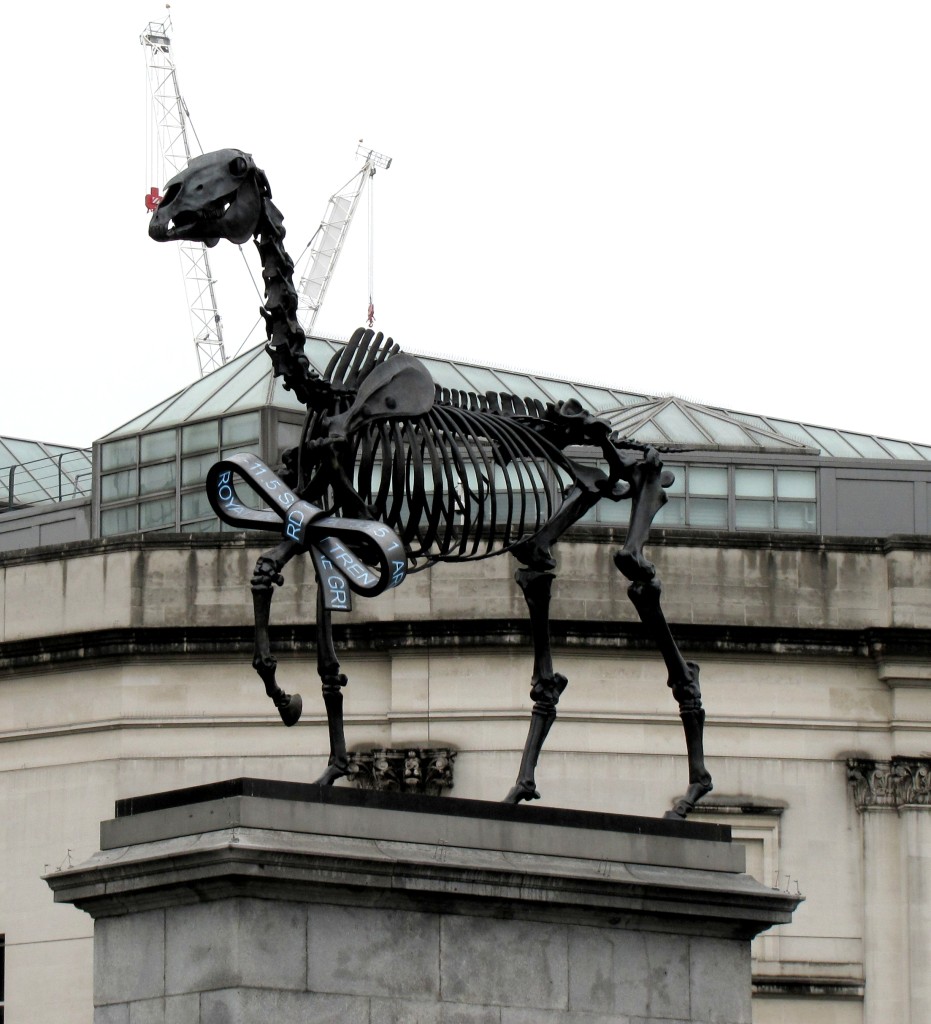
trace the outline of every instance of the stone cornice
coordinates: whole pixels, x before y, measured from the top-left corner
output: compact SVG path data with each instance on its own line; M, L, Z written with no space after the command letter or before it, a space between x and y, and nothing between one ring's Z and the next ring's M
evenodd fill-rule
M897 756L885 761L857 758L847 760L847 778L857 811L876 808L897 809L908 807L931 807L931 758L918 758Z
M884 555L894 551L931 551L931 535L895 535L883 538L835 537L792 533L786 534L659 528L651 531L650 547L672 547L791 550L806 551L870 552ZM0 552L0 567L60 560L64 557L82 557L101 554L164 549L242 549L258 551L268 546L267 534L239 532L235 533L200 533L182 534L160 533L135 534L73 542L58 546L44 546ZM585 524L572 527L563 543L584 542L609 545L623 545L627 529L597 524Z
M249 622L236 626L200 627L131 627L38 637L0 643L0 673L39 670L52 665L118 660L205 656L236 659L251 656L255 629ZM695 653L875 659L893 656L931 658L931 629L830 630L783 627L745 627L686 624L673 624L682 648ZM517 647L530 646L529 624L523 619L475 619L357 622L334 626L334 635L341 651L362 651ZM554 646L589 651L646 651L655 649L639 623L590 620L553 620L551 632ZM271 635L276 654L305 654L315 648L313 625L271 627Z

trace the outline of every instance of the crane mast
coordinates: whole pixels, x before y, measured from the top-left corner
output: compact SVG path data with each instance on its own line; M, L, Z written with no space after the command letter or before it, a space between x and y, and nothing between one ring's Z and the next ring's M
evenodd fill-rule
M361 145L361 140L355 154L364 158L363 167L340 190L330 197L323 219L307 247L308 253L302 263L305 268L301 274L298 292L298 319L306 335L311 333L333 273L346 236L365 186L375 174L377 169L389 169L392 158ZM369 326L374 320L374 312L372 290L372 226L370 217L369 234Z
M153 126L161 159L162 183L186 167L191 157L187 131L189 115L179 89L176 68L172 58L170 39L171 26L170 17L162 22L151 22L139 38L145 52L154 116ZM221 320L217 307L207 248L203 243L185 241L180 244L180 258L200 374L203 376L226 363ZM146 208L152 211L160 199L157 187L152 187L146 198Z

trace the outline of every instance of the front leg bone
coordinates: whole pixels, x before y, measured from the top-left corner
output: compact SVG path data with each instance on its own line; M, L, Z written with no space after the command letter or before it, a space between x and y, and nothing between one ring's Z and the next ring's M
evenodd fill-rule
M302 700L299 694L289 695L278 686L276 680L277 661L271 653L269 630L270 611L274 586L279 586L284 582L280 570L301 548L292 541L284 541L273 549L262 554L257 561L251 582L255 622L255 641L253 666L265 685L266 694L273 700L285 725L290 726L296 724L302 714Z
M338 779L349 775L349 764L344 729L343 706L343 689L348 681L347 676L339 671L340 665L336 652L332 631L332 620L330 611L325 606L322 589L318 579L317 604L317 669L322 685L322 694L327 717L330 751L327 768L316 781L317 785L332 786Z

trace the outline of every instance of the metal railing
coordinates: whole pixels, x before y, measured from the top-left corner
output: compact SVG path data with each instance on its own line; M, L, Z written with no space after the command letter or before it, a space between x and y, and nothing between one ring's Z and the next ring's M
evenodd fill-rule
M90 450L74 449L60 454L13 465L0 469L0 512L41 504L58 503L91 496L92 472L91 454Z

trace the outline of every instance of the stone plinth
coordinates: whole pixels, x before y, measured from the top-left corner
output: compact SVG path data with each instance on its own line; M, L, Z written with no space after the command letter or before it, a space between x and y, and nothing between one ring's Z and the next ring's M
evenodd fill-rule
M685 1024L750 1024L750 938L770 925L787 922L799 899L761 886L743 872L743 852L720 826L425 797L405 797L238 778L225 783L119 802L116 818L101 825L101 851L85 865L47 877L57 902L71 902L95 917L95 1024L298 1024Z

